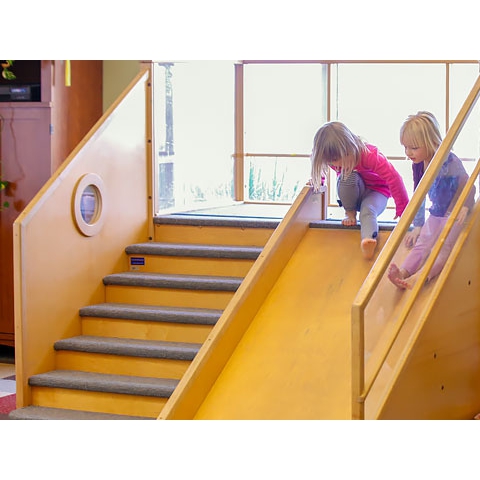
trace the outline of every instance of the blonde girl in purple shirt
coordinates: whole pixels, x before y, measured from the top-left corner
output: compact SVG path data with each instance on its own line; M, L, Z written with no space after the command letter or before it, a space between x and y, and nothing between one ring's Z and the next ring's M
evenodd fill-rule
M357 222L357 211L359 213L361 241L360 245L361 251L365 259L372 259L377 244L378 228L377 217L386 209L388 198L393 197L396 208L395 218L401 216L408 202L408 195L402 178L385 156L373 145L366 143L348 129L343 123L334 121L325 124L316 132L311 158L311 183L315 192L319 191L324 182L329 168L333 169L337 175L337 189L339 200L339 205L345 209L345 217L341 223L346 226L355 226Z
M425 222L425 199L414 219L413 230L405 236L405 243L411 250L399 268L394 262L389 266L388 277L399 289L413 288L422 267L432 249L469 177L460 159L450 151L428 193L431 203L427 220ZM438 122L432 113L420 110L417 114L409 116L402 126L400 132L400 140L405 149L406 156L412 161L414 187L415 189L442 141ZM462 208L433 265L426 280L428 282L440 273L459 235L464 222L475 201L475 187L469 193L465 204Z

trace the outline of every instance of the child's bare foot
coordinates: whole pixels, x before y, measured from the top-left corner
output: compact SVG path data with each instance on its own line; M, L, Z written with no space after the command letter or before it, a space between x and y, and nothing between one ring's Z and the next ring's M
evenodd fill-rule
M372 258L374 254L377 243L377 240L372 238L363 238L361 242L361 250L364 258L368 260L372 259Z
M407 289L412 289L414 286L416 282L419 275L419 272L418 272L413 275L409 276L404 279L405 285Z
M347 211L346 209L345 213L346 217L342 220L342 224L346 226L355 226L357 223L356 215L356 211Z
M391 282L399 288L402 289L410 288L409 283L405 280L404 275L401 270L401 269L398 268L396 264L392 263L389 267L388 272L388 277Z

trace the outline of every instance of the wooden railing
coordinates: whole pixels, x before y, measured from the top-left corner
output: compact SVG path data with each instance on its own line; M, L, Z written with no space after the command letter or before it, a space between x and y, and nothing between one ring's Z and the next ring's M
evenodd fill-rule
M365 419L365 402L404 324L426 281L428 274L446 239L464 202L480 171L480 165L479 161L463 190L444 228L436 242L397 318L396 323L379 356L375 357L377 362L369 371L369 378L366 378L365 357L366 350L365 345L365 311L381 280L388 266L399 248L402 241L435 178L477 101L480 94L480 76L473 87L442 143L433 158L406 209L357 295L352 307L352 419Z

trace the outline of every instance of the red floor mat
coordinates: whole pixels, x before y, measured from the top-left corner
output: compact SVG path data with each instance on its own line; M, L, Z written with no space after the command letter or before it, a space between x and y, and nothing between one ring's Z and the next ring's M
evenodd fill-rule
M9 413L16 408L16 396L17 395L13 394L12 395L8 395L3 397L0 397L0 414L7 414Z

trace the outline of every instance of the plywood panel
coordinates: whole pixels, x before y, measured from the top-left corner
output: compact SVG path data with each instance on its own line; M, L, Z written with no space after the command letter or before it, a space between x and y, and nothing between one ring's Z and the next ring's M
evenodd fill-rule
M350 390L351 361L350 356L351 345L350 308L356 294L371 267L372 263L363 259L359 247L359 231L346 229L309 229L298 247L195 417L199 419L346 419L351 417ZM384 243L388 233L380 232L380 244Z

